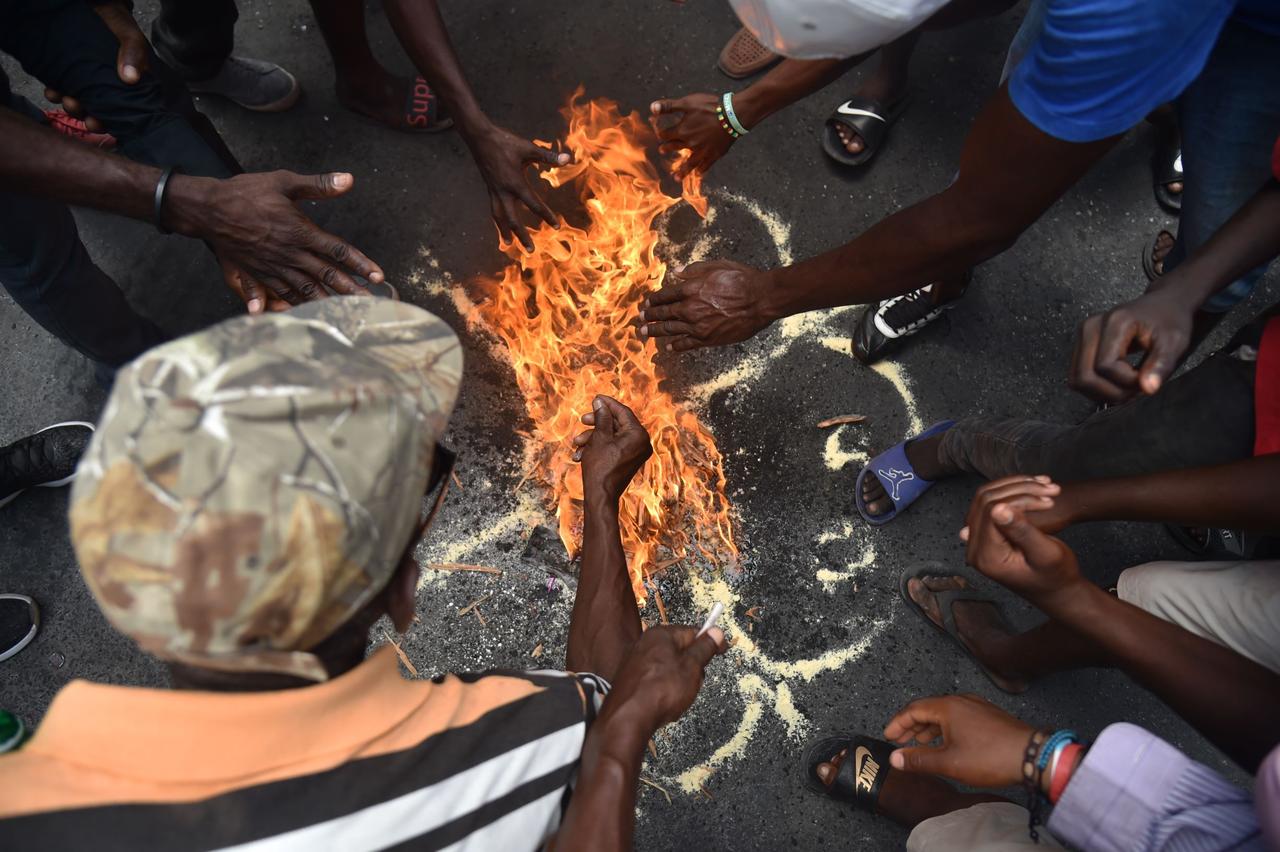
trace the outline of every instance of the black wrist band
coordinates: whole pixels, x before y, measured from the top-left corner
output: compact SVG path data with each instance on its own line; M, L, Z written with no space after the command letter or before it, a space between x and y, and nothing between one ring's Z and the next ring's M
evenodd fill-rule
M172 231L163 224L162 211L164 201L170 179L177 170L177 167L170 166L163 171L156 185L154 195L154 223L158 231L162 234L169 235Z

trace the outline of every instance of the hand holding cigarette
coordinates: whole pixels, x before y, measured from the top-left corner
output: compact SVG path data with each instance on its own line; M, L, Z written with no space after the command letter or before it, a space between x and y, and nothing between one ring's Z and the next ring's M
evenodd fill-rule
M723 612L724 608L723 604L717 600L713 606L703 624L698 632L695 636L695 639L700 637L706 633L714 626Z

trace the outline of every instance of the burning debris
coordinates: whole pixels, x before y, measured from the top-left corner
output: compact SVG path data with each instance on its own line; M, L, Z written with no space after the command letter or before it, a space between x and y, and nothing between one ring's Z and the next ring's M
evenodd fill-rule
M661 284L667 265L656 256L655 218L682 200L663 193L658 172L645 151L651 131L636 112L623 116L615 103L603 99L583 101L581 88L563 112L570 124L565 143L576 161L544 174L553 187L571 184L578 190L589 220L584 229L566 223L558 230L544 225L531 234L536 249L525 254L516 243L502 246L512 261L479 313L506 343L534 430L526 461L528 477L546 484L557 515L560 538L571 555L579 550L583 495L580 468L571 461L571 439L584 428L577 417L590 409L596 394L610 394L631 407L652 436L654 454L623 497L620 515L622 539L637 600L646 599L645 579L653 570L698 555L715 566L736 565L737 556L720 454L712 436L696 416L659 387L664 373L654 361L655 343L638 338L634 329L643 295ZM682 195L702 216L707 208L695 179L686 179Z

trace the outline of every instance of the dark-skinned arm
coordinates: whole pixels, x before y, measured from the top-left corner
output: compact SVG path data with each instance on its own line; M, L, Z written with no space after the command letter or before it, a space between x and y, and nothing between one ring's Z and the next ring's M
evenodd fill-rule
M648 629L626 656L610 692L584 743L579 779L561 829L553 845L554 852L621 852L632 848L636 791L645 743L660 727L679 718L692 704L700 689L706 664L727 648L722 631L715 627L699 637L695 627L663 625Z
M389 0L383 5L397 37L418 70L426 78L449 111L464 138L471 138L491 131L494 127L476 99L453 47L436 0Z
M1205 243L1183 263L1166 275L1158 277L1149 287L1154 292L1175 291L1185 304L1198 308L1213 295L1250 270L1280 255L1280 182L1271 179Z
M1070 143L1048 135L1023 118L1002 86L975 120L964 145L958 178L947 190L888 217L846 245L791 266L763 272L733 261L709 261L670 271L662 288L651 294L642 309L641 336L665 337L664 346L678 351L743 341L782 317L811 310L878 301L941 280L953 280L977 264L1006 249L1116 143L1118 136L1087 143Z
M621 542L618 520L619 500L597 490L586 495L581 570L577 593L572 611L567 648L567 666L571 671L592 672L612 681L622 659L641 634L641 625Z
M142 220L151 219L155 186L161 171L71 140L11 110L0 107L0 184L5 190L62 201L69 204L99 209ZM176 178L169 192L175 192L180 185L197 180Z
M900 294L933 281L952 279L1013 245L1017 239L1115 144L1119 136L1089 143L1067 143L1041 131L1022 116L1002 86L976 119L966 139L956 181L943 192L883 220L850 243L812 259L774 271L770 312L778 317L815 309L870 302Z
M803 60L787 59L777 65L749 87L734 96L735 111L749 130L782 109L825 87L865 60L872 53L866 53L854 57L836 60Z
M619 534L618 503L624 490L652 453L649 437L631 410L614 398L597 396L592 411L582 416L582 422L592 428L574 438L574 461L581 461L586 512L580 581L571 617L566 663L570 670L598 674L612 681L612 688L584 743L577 785L562 826L551 847L557 852L594 850L618 852L632 848L636 791L645 745L658 728L682 716L696 697L707 662L726 649L723 633L716 627L699 638L694 627L660 626L642 631Z
M692 172L704 173L729 150L735 140L722 127L716 111L722 102L718 94L698 93L676 98L666 98L653 101L650 108L655 117L673 116L679 119L668 126L658 128L661 152L670 154L684 149L690 152L688 158L679 162L674 175L681 179ZM771 115L827 85L863 59L866 55L844 60L785 60L766 73L760 80L733 96L734 112L745 128L751 130Z
M1251 772L1280 740L1280 719L1274 711L1280 704L1280 675L1233 651L1116 598L1090 582L1074 585L1059 594L1032 601L1041 609L1105 651L1118 667L1160 698L1235 761Z
M785 59L749 87L734 96L735 111L748 130L780 110L818 91L839 78L881 48L875 48L859 55L843 59L803 60ZM1014 4L1014 0L951 0L910 34L898 37L913 42L920 32L946 30L982 18L993 16L1005 11Z
M649 436L630 409L616 400L603 395L595 398L592 411L582 416L582 423L593 428L575 437L574 459L582 464L584 503L584 528L579 583L571 616L566 656L568 670L594 673L612 681L623 660L643 633L620 536L618 520L619 502L627 485L652 453Z
M1092 399L1115 404L1140 392L1153 395L1160 389L1191 347L1212 328L1220 314L1197 313L1206 301L1250 270L1280 255L1280 183L1272 179L1184 262L1157 278L1143 296L1086 319L1079 328L1073 354L1070 381L1072 387ZM1143 356L1136 367L1129 359L1136 352Z
M575 852L589 850L620 852L631 849L637 788L645 746L652 732L636 726L621 714L611 711L607 700L600 715L592 726L584 742L578 781L560 830L551 848L556 852Z
M1165 471L1137 476L1078 481L1063 484L1052 509L1046 511L1047 522L1042 523L1039 511L1029 516L1043 529L1054 531L1079 522L1112 520L1161 522L1200 527L1224 527L1264 533L1280 533L1280 454L1270 454L1219 465Z
M1056 489L1051 482L1022 477L1005 479L982 486L970 508L964 533L967 563L1019 594L1101 652L1108 660L1155 694L1247 770L1252 771L1280 739L1280 716L1273 711L1280 702L1280 676L1246 657L1110 595L1083 577L1073 552L1063 542L1039 529L1028 517L1054 501Z
M570 156L540 147L492 122L481 108L466 78L449 37L436 0L386 0L384 7L398 39L419 71L430 84L455 120L458 131L468 146L489 190L493 218L503 239L517 239L528 251L533 249L532 241L517 215L517 208L522 205L551 226L558 227L559 219L531 187L527 178L526 167L532 164L563 165L570 162Z
M336 173L308 176L278 171L240 175L224 180L174 174L169 181L162 212L163 224L176 233L206 240L220 260L228 286L238 293L252 312L326 296L325 285L341 293L366 293L349 275L361 275L373 282L383 281L383 271L355 247L319 228L298 210L295 200L332 198L346 193L355 182L350 174ZM162 171L77 142L8 109L0 108L0 186L6 190L102 210L145 221L153 221L155 190Z
M820 90L882 48L877 47L849 58L811 60L785 59L751 85L733 95L734 112L746 130L752 130L773 114ZM659 130L662 153L673 153L682 149L690 150L690 156L678 164L676 176L682 179L690 172L705 172L729 150L735 139L724 131L715 112L721 100L717 94L699 93L672 99L656 99L650 106L654 116L678 116L678 122ZM923 31L948 29L976 19L1001 13L1014 4L1012 0L951 0L914 31L883 47L890 50L901 41L911 46Z

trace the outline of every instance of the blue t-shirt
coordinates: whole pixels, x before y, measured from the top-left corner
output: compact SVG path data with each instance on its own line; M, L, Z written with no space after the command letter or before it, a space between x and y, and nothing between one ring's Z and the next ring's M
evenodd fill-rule
M1227 19L1239 8L1241 22L1269 31L1280 22L1280 0L1039 0L1028 14L1027 26L1040 25L1038 34L1008 77L1009 97L1024 116L1045 133L1069 142L1089 142L1123 133L1141 121L1151 110L1174 99L1199 75ZM1278 57L1258 58L1262 61L1280 61Z

